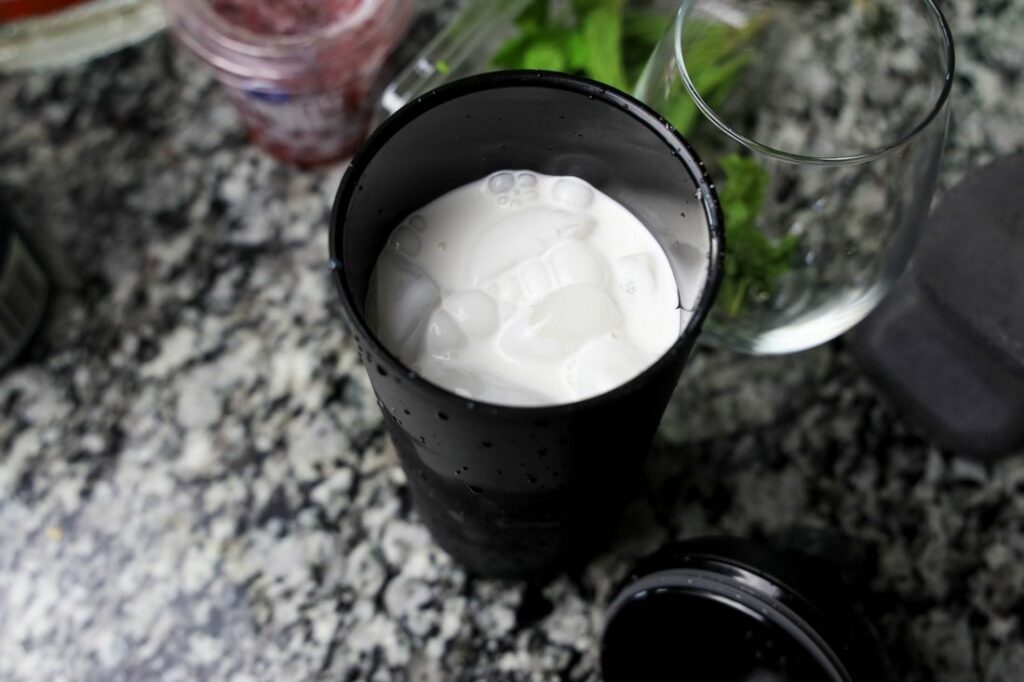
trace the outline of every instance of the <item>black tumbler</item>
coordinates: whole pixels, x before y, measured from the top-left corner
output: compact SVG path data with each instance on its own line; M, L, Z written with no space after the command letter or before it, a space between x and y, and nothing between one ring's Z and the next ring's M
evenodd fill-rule
M335 201L330 234L330 269L341 294L345 317L354 335L409 482L414 505L439 544L475 574L496 577L537 577L556 571L594 548L640 480L643 459L716 293L722 270L722 219L714 188L696 154L665 120L629 96L598 83L561 74L534 71L491 73L458 81L423 96L385 121L356 155L342 181ZM364 307L371 272L392 230L410 214L446 192L505 169L526 169L546 174L579 176L627 207L646 225L666 252L680 287L680 305L693 312L671 349L638 377L607 393L578 403L538 407L511 407L472 401L432 384L401 364L381 343L365 322Z

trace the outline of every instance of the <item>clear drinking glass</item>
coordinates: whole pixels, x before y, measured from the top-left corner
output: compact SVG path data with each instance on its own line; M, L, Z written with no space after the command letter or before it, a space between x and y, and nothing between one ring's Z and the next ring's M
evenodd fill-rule
M931 201L949 117L948 100L954 68L954 50L948 25L933 0L684 0L675 20L648 63L635 93L679 129L709 166L726 216L726 278L704 336L715 345L749 353L770 354L804 350L835 338L862 320L882 299L907 266Z

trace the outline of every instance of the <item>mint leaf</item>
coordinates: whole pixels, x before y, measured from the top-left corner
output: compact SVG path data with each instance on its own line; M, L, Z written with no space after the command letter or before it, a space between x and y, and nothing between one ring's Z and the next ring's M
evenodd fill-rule
M620 12L626 0L572 0L571 5L577 16L583 16L597 9L607 9L616 12Z
M568 35L566 45L566 51L568 62L568 68L575 72L580 73L584 71L590 62L591 56L591 49L585 37L579 31L573 31Z
M582 35L589 49L589 58L586 70L588 75L613 87L624 89L628 88L622 58L622 21L621 8L613 9L606 7L599 7L589 12L584 18L582 26Z
M639 75L665 27L670 23L670 16L628 8L624 0L572 0L555 4L540 0L533 0L517 19L518 34L506 41L491 61L498 68L530 68L543 63L548 69L560 63L548 43L555 42L565 64L559 69L572 74L588 76L627 91Z
M492 64L497 67L507 69L515 69L522 68L525 53L535 41L534 36L527 34L521 34L510 39L496 52L492 58Z
M553 71L564 71L567 61L562 50L558 44L553 42L538 42L530 46L523 55L523 68Z
M653 52L671 24L671 17L661 13L634 9L626 7L623 20L623 60L628 84L635 84L639 79Z
M633 40L649 45L651 51L657 45L665 34L672 20L671 16L651 11L626 8L623 17L623 38L628 41Z
M789 270L800 241L792 234L774 242L756 225L763 207L769 175L755 160L735 153L718 159L725 179L720 185L719 197L725 219L726 247L726 268L719 303L730 317L740 313L747 302L771 294L777 286L777 280Z
M533 0L522 12L519 16L516 21L517 26L525 32L546 28L549 24L549 0Z

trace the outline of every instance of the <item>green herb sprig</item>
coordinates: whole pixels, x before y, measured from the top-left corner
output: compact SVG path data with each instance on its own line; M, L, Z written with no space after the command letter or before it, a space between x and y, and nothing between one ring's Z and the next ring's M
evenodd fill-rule
M738 154L731 154L718 159L725 178L719 189L719 198L725 218L727 254L724 279L718 301L719 306L730 316L739 315L748 300L758 300L772 292L777 284L777 280L789 270L799 243L796 235L788 235L774 242L757 227L757 221L762 211L769 175L755 160Z
M571 0L553 11L550 0L534 0L517 20L518 33L506 42L492 59L496 67L550 70L586 76L630 92L672 20L670 16L629 6L625 0ZM754 159L731 154L717 160L725 180L720 183L719 196L725 218L727 252L725 277L717 306L730 318L742 313L748 302L762 299L777 288L778 281L790 268L800 242L792 235L774 242L756 226L764 204L769 175ZM712 108L721 106L734 89L750 58L740 48L761 26L753 24L740 28L717 24L700 24L691 30L686 64L694 87ZM684 136L691 136L702 119L690 95L680 88L660 113Z
M553 11L549 0L533 0L517 21L518 32L502 46L493 59L494 65L503 68L539 69L571 73L586 76L623 90L629 90L638 77L652 51L668 27L669 17L659 14L628 7L625 0L572 0Z

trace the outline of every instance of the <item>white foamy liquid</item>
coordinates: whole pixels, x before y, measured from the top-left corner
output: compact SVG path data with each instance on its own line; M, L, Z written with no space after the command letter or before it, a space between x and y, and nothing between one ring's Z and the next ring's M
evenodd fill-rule
M549 176L527 171L500 172L443 195L397 226L377 262L368 293L367 320L388 350L430 381L463 396L497 404L543 405L573 402L604 393L632 379L654 362L676 341L690 313L679 308L679 294L667 257L649 231L625 207L578 178Z

